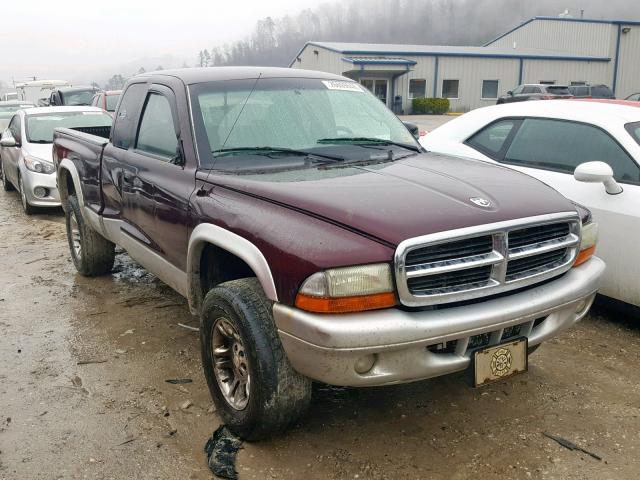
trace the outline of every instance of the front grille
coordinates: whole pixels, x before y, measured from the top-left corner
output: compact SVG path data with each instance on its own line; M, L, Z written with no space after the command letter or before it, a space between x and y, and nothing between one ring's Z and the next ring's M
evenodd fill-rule
M580 237L580 221L576 213L555 214L439 233L405 241L396 250L396 279L400 300L406 306L412 307L438 305L483 297L521 288L547 280L563 273L570 268L577 254Z
M491 252L493 248L493 243L492 236L488 235L485 236L466 239L443 244L433 245L415 249L409 252L406 257L406 265L409 267L425 263L450 260L484 254Z
M569 234L569 224L565 222L561 223L531 227L510 232L509 235L509 248L515 248L565 237Z
M478 287L486 284L490 281L491 267L487 266L454 272L450 272L433 275L411 278L407 281L410 291L414 294L427 294L436 293L439 291L458 290Z
M540 271L544 271L557 266L563 262L566 255L566 249L561 249L541 254L510 261L508 265L506 277L507 281L512 281L524 275L528 275Z

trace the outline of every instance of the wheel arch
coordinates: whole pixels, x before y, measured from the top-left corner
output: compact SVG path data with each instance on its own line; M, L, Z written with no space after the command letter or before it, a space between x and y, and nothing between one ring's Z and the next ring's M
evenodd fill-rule
M62 206L66 212L67 206L67 200L70 194L75 194L78 200L80 207L84 207L84 202L79 175L76 167L72 161L66 158L65 158L59 163L57 174L57 184Z
M187 264L188 294L189 305L192 312L196 313L200 311L205 293L203 281L205 277L203 270L203 258L212 252L219 252L230 255L248 267L260 283L267 298L273 301L279 301L272 273L268 263L261 251L254 244L242 237L230 231L216 225L207 223L198 225L192 232L189 240Z

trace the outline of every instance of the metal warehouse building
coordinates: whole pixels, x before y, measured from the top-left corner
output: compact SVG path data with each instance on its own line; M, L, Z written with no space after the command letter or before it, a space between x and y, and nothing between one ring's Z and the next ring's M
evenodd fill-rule
M582 19L567 17L535 17L480 47L308 42L291 62L290 67L318 70L344 75L357 80L397 112L410 112L412 99L420 96L449 98L452 111L465 111L495 103L497 97L523 83L548 83L567 84L602 83L610 86L619 99L640 91L640 21Z

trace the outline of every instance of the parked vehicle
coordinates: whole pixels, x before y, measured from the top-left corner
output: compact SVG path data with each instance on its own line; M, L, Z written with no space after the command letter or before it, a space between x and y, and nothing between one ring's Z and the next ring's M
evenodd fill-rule
M92 129L96 127L110 127L111 117L99 109L91 107L52 107L50 108L32 108L18 110L13 116L0 141L0 167L4 190L8 191L17 188L20 194L23 208L26 214L34 214L34 207L53 207L60 206L60 199L56 183L55 170L52 161L53 128L63 126L70 128Z
M19 101L14 101L0 101L0 132L5 130L8 126L9 122L17 110L27 108L31 108L35 106L29 102Z
M4 101L19 100L18 93L16 92L7 92L2 95L1 100Z
M585 84L583 85L572 85L568 87L570 92L574 98L578 98L582 99L587 98L614 99L616 98L612 91L607 85L601 84Z
M431 151L500 163L539 179L575 201L587 206L604 232L598 246L598 254L608 265L600 291L603 295L640 307L640 286L635 268L629 266L640 265L640 251L632 240L640 237L640 108L629 102L610 100L572 100L557 102L536 102L524 104L489 107L472 111L430 132L420 143Z
M203 368L217 411L230 430L252 441L287 428L307 409L312 381L358 387L409 382L470 369L478 386L526 370L528 352L584 317L594 297L605 263L593 256L597 228L586 211L543 184L517 172L480 162L425 153L408 129L372 94L349 78L298 69L231 67L163 71L134 76L126 85L110 134L99 136L58 128L54 135L54 155L72 259L81 275L102 275L112 270L115 244L188 299L192 312L200 315Z
M625 98L626 101L640 101L640 93L634 93Z
M115 113L116 108L117 104L123 90L113 90L109 91L101 91L95 94L90 105L98 107L112 114Z
M36 104L38 104L40 100L48 100L52 90L59 87L69 86L69 82L62 80L36 80L27 82L16 84L16 88L18 95L18 99Z
M538 84L525 84L517 87L512 91L507 92L507 94L498 98L497 104L519 102L533 100L566 99L572 97L571 93L566 85Z
M72 87L63 87L53 90L50 95L48 105L51 106L87 106L91 105L94 95L99 91L97 88L89 86L85 87L81 86L76 86Z

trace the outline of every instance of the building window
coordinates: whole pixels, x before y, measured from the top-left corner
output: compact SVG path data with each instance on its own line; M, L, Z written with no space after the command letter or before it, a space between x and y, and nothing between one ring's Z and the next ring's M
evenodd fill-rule
M458 98L459 80L444 79L442 85L442 98L456 99Z
M424 97L426 96L426 79L409 79L409 91L408 98L410 99Z
M498 98L498 94L499 82L498 80L483 80L482 85L481 99L485 99L494 100Z
M542 80L538 83L545 85L553 85L557 82L554 80Z
M585 81L571 81L570 84L572 86L581 86L586 85L587 82Z

